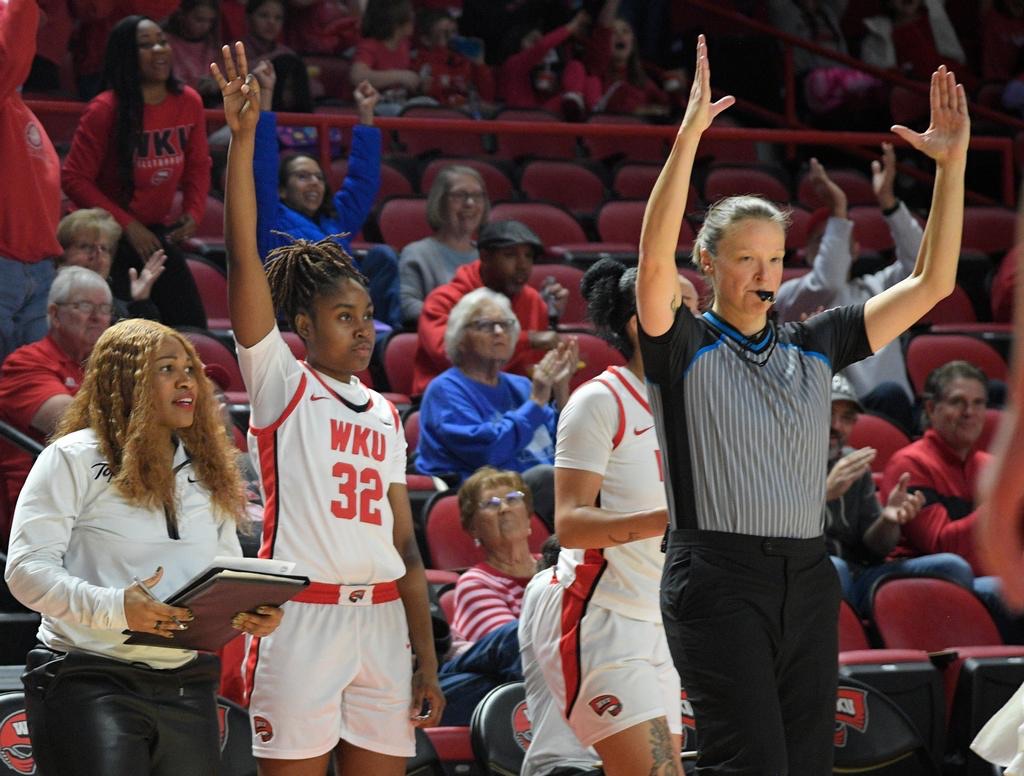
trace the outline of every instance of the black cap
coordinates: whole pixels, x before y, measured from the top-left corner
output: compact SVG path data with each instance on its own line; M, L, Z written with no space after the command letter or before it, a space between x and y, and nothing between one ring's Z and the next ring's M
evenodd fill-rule
M532 246L538 254L544 251L544 247L539 237L527 225L515 220L500 221L490 222L481 227L477 244L478 249L495 248L524 244Z

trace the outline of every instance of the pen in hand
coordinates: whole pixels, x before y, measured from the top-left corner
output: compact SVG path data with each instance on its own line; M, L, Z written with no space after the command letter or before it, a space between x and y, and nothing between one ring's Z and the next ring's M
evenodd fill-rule
M133 581L143 592L150 600L159 603L163 603L160 599L156 597L150 588L137 576L133 576ZM176 625L178 630L185 630L188 628L179 620L175 616L171 615L170 620Z

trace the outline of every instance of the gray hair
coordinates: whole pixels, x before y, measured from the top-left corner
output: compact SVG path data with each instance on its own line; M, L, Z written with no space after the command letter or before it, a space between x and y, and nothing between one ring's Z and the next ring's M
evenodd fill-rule
M756 195L742 195L723 198L710 206L705 214L703 223L695 239L692 254L692 262L703 275L703 266L700 260L701 251L705 250L713 257L717 257L718 245L732 225L744 219L758 219L771 221L777 224L785 231L791 223L790 211L781 209L770 201Z
M76 266L65 266L58 270L50 288L47 301L49 306L68 301L76 291L86 289L102 289L107 293L108 299L113 299L108 283L97 273L84 267Z
M490 212L490 201L485 182L479 172L474 168L464 165L450 165L441 169L435 178L428 193L426 205L426 219L433 230L438 231L447 221L449 213L448 194L452 189L456 176L466 176L471 177L479 183L483 192L483 210L481 218L481 224L487 223Z
M467 325L478 310L488 303L498 307L506 317L515 321L510 336L512 342L518 341L521 327L508 298L504 295L485 287L481 287L470 292L462 297L450 312L444 336L445 351L451 363L455 365L459 363L459 350L463 341Z

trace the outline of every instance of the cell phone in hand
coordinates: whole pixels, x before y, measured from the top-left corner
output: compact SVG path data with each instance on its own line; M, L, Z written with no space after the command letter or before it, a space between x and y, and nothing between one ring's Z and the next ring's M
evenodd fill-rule
M480 37L454 36L449 40L449 46L452 50L457 52L470 59L476 60L483 57L484 50L483 45L483 41Z

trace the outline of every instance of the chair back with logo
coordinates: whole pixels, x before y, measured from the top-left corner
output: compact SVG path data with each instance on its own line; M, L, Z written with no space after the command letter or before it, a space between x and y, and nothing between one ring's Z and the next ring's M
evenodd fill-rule
M532 729L526 706L524 682L519 681L504 684L491 690L476 706L470 722L472 747L481 772L490 776L518 776L526 752L532 740Z
M0 773L4 776L11 774L36 774L37 769L29 736L25 710L24 694L20 692L11 692L0 695Z
M221 696L217 696L218 727L220 736L221 772L225 776L256 776L257 772L256 761L252 753L252 737L248 711L238 704Z

